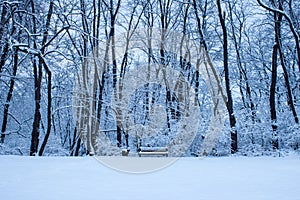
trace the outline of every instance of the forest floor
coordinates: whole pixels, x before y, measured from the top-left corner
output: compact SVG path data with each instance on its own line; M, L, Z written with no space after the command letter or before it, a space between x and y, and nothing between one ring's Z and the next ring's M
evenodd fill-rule
M162 169L149 173L134 174L115 170L107 166L107 159L111 159L116 163L141 163L150 163L155 160L169 161L173 158L162 158L116 157L110 158L88 157L38 157L0 156L0 195L2 200L85 200L135 199L152 200L163 199L176 200L180 199L197 200L279 200L300 200L300 155L282 157L232 157L182 158Z

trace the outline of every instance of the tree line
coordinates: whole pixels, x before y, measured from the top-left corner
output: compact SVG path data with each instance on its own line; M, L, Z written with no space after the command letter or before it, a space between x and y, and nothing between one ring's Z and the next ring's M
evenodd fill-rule
M95 154L93 147L100 142L93 132L104 131L111 139L114 146L118 147L143 144L138 137L132 139L122 127L124 119L118 118L123 109L116 109L116 118L112 117L110 102L113 99L117 100L123 97L123 78L129 70L143 62L150 69L155 63L163 66L161 74L165 73L164 66L177 64L184 74L183 78L194 77L190 79L195 91L203 120L211 115L210 106L211 99L198 71L194 71L188 60L190 54L181 47L177 56L166 51L167 44L161 42L158 49L154 48L153 30L160 30L160 41L166 40L169 31L182 32L181 44L187 38L208 52L223 85L227 115L222 136L214 149L215 154L230 153L259 154L275 150L299 150L300 136L299 125L300 67L299 26L300 2L293 0L228 0L224 1L192 0L74 0L23 0L17 1L1 0L0 5L0 114L1 135L0 154L7 154L42 155L48 154L79 155L87 153ZM176 122L180 117L180 103L177 96L165 85L164 91L156 85L146 85L131 98L132 103L131 107L136 123L148 123L153 104L164 104L167 121L165 134L158 139L162 140L167 135L171 135ZM93 72L98 76L95 82L90 83L90 95L93 101L80 102L89 106L96 122L86 117L85 105L81 110L74 109L74 87L78 82L78 74L84 72L84 67L91 54L95 54L101 61L101 70L95 68ZM130 51L130 42L138 30L145 30L144 48L141 53ZM190 150L190 154L197 154L209 121L205 121L200 127ZM117 58L118 33L126 33L122 56ZM76 112L84 113L79 123L74 121ZM101 52L95 51L101 44L104 48ZM160 89L163 97L156 94ZM180 85L178 91L186 86ZM135 102L142 101L140 106ZM155 145L161 145L157 140Z

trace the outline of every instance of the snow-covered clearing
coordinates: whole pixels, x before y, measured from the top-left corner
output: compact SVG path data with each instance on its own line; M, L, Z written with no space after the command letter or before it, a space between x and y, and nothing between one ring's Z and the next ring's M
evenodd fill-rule
M206 159L192 158L182 158L169 167L152 173L140 174L130 174L113 170L105 166L92 157L34 157L0 156L0 196L2 200L91 200L126 199L130 200L137 199L149 200L166 199L171 200L184 199L188 200L192 199L199 200L235 200L300 200L300 156L291 156L282 158L266 157L257 157L253 158L239 157L205 158ZM130 162L139 159L138 157L132 158L125 158L125 160ZM112 159L118 159L124 163L124 158L118 157Z

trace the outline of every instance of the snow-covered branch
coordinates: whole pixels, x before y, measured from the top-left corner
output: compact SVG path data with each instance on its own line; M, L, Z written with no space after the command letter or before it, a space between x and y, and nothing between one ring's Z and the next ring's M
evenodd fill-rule
M280 14L285 17L285 18L288 22L290 28L293 34L295 41L297 50L298 58L298 66L300 72L300 51L299 36L297 32L295 27L294 26L292 19L282 10L275 8L271 7L267 5L263 2L261 0L257 0L260 6L269 11Z

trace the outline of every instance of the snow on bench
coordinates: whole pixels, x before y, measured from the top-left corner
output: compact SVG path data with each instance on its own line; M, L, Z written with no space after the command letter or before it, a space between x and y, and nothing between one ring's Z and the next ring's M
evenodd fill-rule
M168 148L166 147L140 147L138 150L138 154L140 158L143 155L155 156L157 155L164 156L168 157Z

